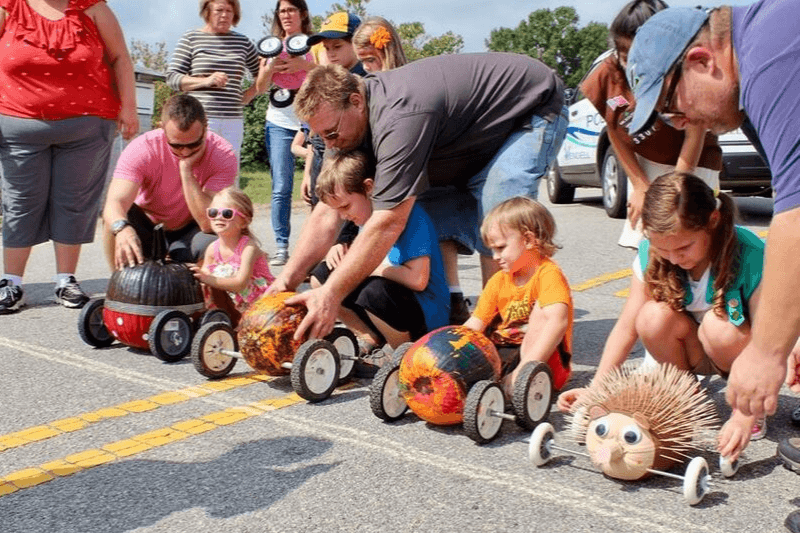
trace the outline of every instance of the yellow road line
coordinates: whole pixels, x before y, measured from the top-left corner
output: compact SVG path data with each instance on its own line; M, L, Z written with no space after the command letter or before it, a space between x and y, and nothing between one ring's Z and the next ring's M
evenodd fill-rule
M105 445L99 448L90 449L42 464L37 467L27 468L13 472L0 479L0 497L27 488L33 487L59 477L63 477L119 459L133 456L153 448L166 445L256 416L272 410L280 409L304 401L295 392L282 397L263 400L210 413L201 417L187 420Z
M143 399L126 402L115 406L103 408L76 416L59 420L0 436L0 452L47 439L66 433L79 431L103 420L126 416L130 414L152 411L163 406L183 402L191 399L241 387L262 381L269 381L275 378L261 374L253 373L243 376L238 376L217 381L211 381L177 390L164 392Z
M632 275L632 270L628 268L615 272L607 273L585 281L577 285L571 286L571 290L574 292L581 292L604 284L613 281L625 278Z

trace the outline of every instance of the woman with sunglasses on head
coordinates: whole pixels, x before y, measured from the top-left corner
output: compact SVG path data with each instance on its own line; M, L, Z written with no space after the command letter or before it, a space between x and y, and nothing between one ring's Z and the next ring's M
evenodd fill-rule
M586 77L581 86L581 91L594 105L605 121L610 144L628 178L628 202L627 219L618 245L637 249L642 238L640 217L645 195L651 181L657 177L672 171L692 173L707 183L715 192L719 191L719 172L722 166L722 155L716 135L696 126L688 127L684 130L677 130L669 124L669 115L654 116L650 127L636 135L629 135L628 128L636 102L627 81L625 71L629 49L637 29L654 14L668 7L662 0L633 0L620 10L609 29L609 41L614 51Z
M202 267L191 266L197 279L209 287L227 291L235 303L236 311L241 313L254 301L265 292L274 279L269 269L266 253L260 249L258 240L252 236L249 226L252 221L254 212L252 201L245 193L234 187L228 187L215 194L206 212L211 224L211 230L219 237L206 250Z

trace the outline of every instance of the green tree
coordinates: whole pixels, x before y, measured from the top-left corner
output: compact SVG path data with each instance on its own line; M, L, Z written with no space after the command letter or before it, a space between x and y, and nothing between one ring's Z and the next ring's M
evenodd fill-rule
M574 8L562 6L554 9L541 9L533 12L514 29L504 28L492 30L485 44L489 50L522 53L540 60L555 70L569 87L575 87L586 72L594 59L607 48L607 26L593 22L582 28L578 27L579 18Z
M162 40L152 45L141 40L131 39L130 54L135 65L140 65L158 72L165 74L168 66L168 53L166 49L166 43ZM152 129L160 126L160 116L163 103L176 92L171 89L162 81L156 81L154 85L155 92L153 114L151 118Z
M449 54L458 53L462 50L464 45L462 37L449 31L442 35L437 37L430 36L425 32L424 25L420 22L409 22L395 25L397 31L401 38L404 50L408 60L413 61L425 57L429 57L444 54Z

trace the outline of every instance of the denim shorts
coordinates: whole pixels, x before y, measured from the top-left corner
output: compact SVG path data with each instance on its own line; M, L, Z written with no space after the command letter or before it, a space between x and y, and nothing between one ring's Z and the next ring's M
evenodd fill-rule
M492 255L480 238L480 225L484 214L507 199L518 196L524 196L536 199L538 195L539 181L555 158L565 137L568 123L568 108L564 106L560 114L551 120L535 115L524 125L512 133L486 167L469 179L466 190L449 187L435 187L419 196L419 200L434 222L440 241L451 240L457 242L460 253L469 253L476 249L483 255Z
M0 115L0 167L2 171L3 245L12 248L25 248L51 240L68 245L89 243L93 241L110 157L111 146L116 129L115 121L91 116L49 121Z

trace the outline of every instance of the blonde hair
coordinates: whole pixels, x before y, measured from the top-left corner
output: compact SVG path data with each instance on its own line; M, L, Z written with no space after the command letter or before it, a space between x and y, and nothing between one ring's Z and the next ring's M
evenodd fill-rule
M365 97L365 90L361 78L353 74L340 65L330 64L329 65L319 66L310 71L295 98L294 105L295 113L302 122L307 122L314 115L321 104L326 103L338 110L342 110L350 107L350 95L358 93Z
M315 193L322 203L331 197L336 196L337 190L349 194L353 193L367 195L365 180L373 177L374 173L365 154L359 151L336 152L326 157L317 180Z
M374 48L383 59L383 71L390 70L403 66L408 62L403 49L401 40L395 29L389 21L382 17L374 16L364 20L354 33L352 42L356 48L367 49Z
M199 14L207 24L210 20L210 9L209 4L210 4L217 0L199 0ZM225 0L233 9L233 16L232 25L236 26L239 22L241 18L241 9L239 0Z
M252 223L254 215L254 207L252 201L247 194L240 189L234 186L229 186L217 192L212 199L220 198L243 215L246 223L242 229L241 233L250 237L255 242L257 246L260 246L260 241L250 232L249 225Z
M736 238L735 227L736 207L732 199L723 192L715 197L714 191L698 177L685 173L674 172L661 176L653 181L646 192L642 213L643 227L646 237L654 233L668 235L684 230L695 231L707 231L710 236L709 256L711 272L714 277L714 312L721 317L726 315L725 289L735 280ZM654 300L667 303L671 309L678 311L684 308L686 271L659 256L651 249L645 278L645 282ZM712 224L711 216L717 210L720 215L716 225Z
M555 221L550 211L537 201L527 197L518 196L507 200L497 205L485 216L480 229L482 239L487 246L489 245L487 235L494 224L501 225L524 234L531 231L537 241L539 251L543 256L552 257L560 246L553 241L556 231Z

